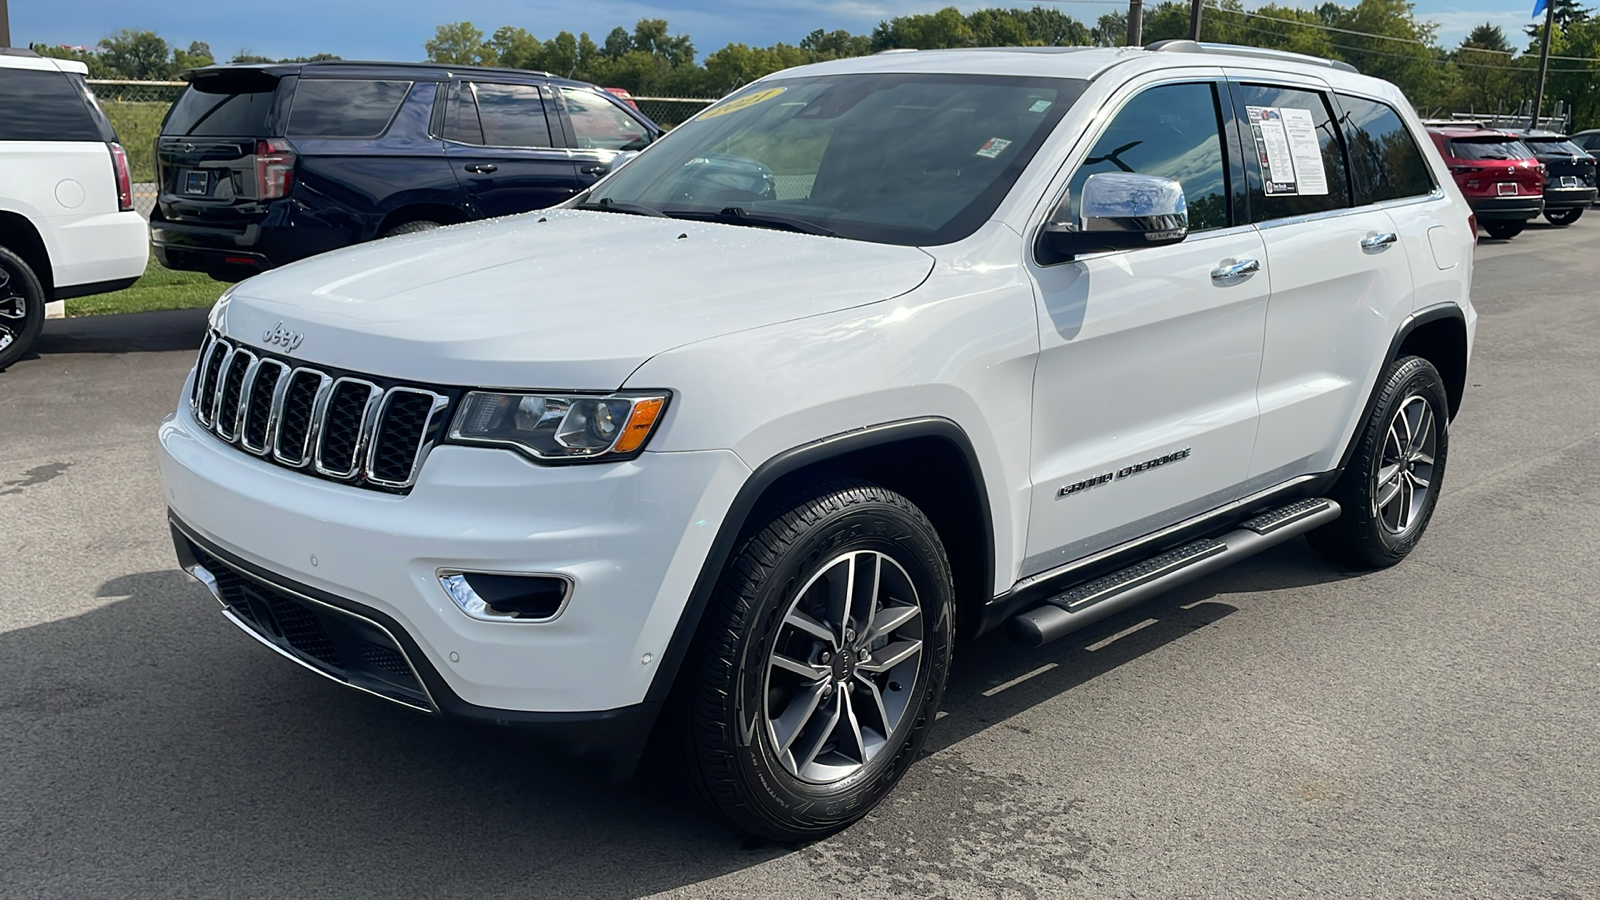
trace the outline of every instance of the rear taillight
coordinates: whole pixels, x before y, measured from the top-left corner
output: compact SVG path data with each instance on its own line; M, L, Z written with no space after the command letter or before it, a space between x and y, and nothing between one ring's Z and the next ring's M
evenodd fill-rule
M108 144L113 164L118 206L119 211L130 211L134 209L131 187L131 179L127 156L122 146L114 141Z
M292 186L296 155L291 145L286 140L257 140L255 155L257 198L262 199L277 199L287 196Z
M1475 244L1477 240L1477 223L1475 214L1469 213L1468 221L1469 227L1469 231L1471 234Z

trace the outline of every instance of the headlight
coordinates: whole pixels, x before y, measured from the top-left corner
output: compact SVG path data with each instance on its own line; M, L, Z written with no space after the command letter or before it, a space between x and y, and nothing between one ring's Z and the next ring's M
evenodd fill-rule
M632 458L639 453L662 415L670 395L666 392L629 392L600 396L513 393L469 391L450 428L449 439L453 442L511 447L543 462L611 461Z

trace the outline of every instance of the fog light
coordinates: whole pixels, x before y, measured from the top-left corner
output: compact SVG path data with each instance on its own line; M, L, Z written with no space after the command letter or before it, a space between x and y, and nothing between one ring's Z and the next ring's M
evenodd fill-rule
M569 577L558 575L532 575L442 571L438 575L441 586L462 611L473 618L488 621L517 621L528 622L551 621L563 611L572 593L573 583Z

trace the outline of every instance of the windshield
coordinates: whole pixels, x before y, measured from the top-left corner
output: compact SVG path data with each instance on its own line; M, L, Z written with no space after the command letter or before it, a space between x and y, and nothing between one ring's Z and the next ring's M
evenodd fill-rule
M675 130L599 186L580 206L818 233L883 243L921 246L953 242L973 233L989 217L1055 125L1087 85L1082 80L974 75L876 73L788 79L761 83L724 100Z
M1574 156L1587 155L1587 151L1565 138L1525 138L1524 140L1537 154Z
M1521 160L1534 158L1532 151L1518 140L1499 137L1487 137L1483 138L1464 138L1450 140L1451 155L1457 158L1479 160Z

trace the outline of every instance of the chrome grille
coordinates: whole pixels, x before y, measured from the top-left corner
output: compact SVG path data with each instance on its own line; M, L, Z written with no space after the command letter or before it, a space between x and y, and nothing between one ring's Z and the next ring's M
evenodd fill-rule
M403 492L412 485L426 455L442 435L454 394L448 390L398 384L318 366L300 365L230 341L211 333L200 351L190 403L197 420L219 438L255 456L328 479L384 491Z

